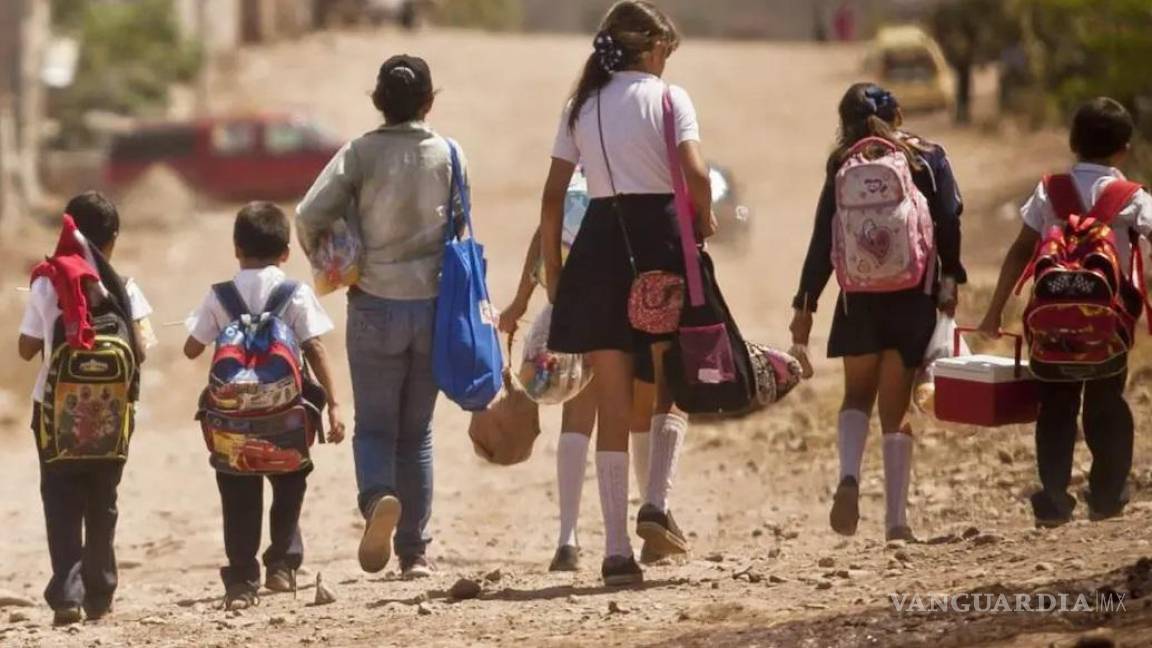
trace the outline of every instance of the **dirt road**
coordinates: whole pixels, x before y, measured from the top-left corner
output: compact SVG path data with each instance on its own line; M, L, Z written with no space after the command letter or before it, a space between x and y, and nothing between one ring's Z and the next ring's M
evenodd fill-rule
M672 501L695 546L690 561L653 567L642 589L609 591L600 587L597 570L602 542L593 470L589 472L581 527L587 570L574 576L546 574L555 534L554 450L560 412L544 413L545 432L530 463L509 469L490 468L473 456L466 434L467 416L443 402L435 415L438 478L431 553L440 573L429 582L413 583L359 573L354 554L360 531L350 445L318 448L303 520L309 574L321 572L339 600L329 607L309 607L312 594L266 596L262 606L239 615L219 612L217 569L223 557L218 498L191 410L206 366L179 358L183 329L163 326L145 378L145 404L121 494L119 539L122 579L116 615L108 621L57 631L38 597L48 575L35 462L20 396L5 414L15 422L0 441L0 588L36 601L35 609L4 608L0 621L0 644L7 646L519 645L866 646L1041 646L1099 625L1114 625L1121 646L1152 643L1152 611L1131 599L1124 614L903 614L893 613L888 594L950 592L999 587L1006 591L1095 591L1103 582L1128 592L1141 573L1112 572L1150 554L1152 466L1147 439L1138 441L1136 504L1126 519L1102 524L1079 522L1060 532L1033 532L1024 497L1035 480L1029 431L944 430L930 420L918 423L917 465L911 505L912 527L937 543L887 548L881 539L882 480L877 442L866 457L861 535L844 541L825 528L835 462L833 422L840 391L834 366L821 362L821 375L778 408L739 422L693 426ZM307 111L349 138L376 125L366 94L383 57L403 50L427 56L440 89L432 122L463 145L472 165L478 235L489 248L493 292L508 298L537 215L536 206L559 110L584 53L585 39L434 32L415 36L387 33L317 36L301 42L246 53L215 96L217 110ZM859 51L792 45L688 42L672 61L668 77L690 89L701 115L706 152L740 177L756 220L750 252L741 259L717 249L721 280L749 338L784 345L790 304L835 123L835 102L858 71ZM126 226L118 258L149 294L160 323L181 320L211 283L232 274L229 213L199 213L182 229L165 233ZM969 248L988 259L1012 225L995 214L1000 201L1064 159L1058 136L994 137L949 131L941 119L925 125L951 152L970 202ZM452 603L444 592L461 576L483 583L480 599ZM1143 374L1132 392L1143 421L1152 411ZM324 303L342 325L344 304L335 296ZM13 331L18 311L8 308L2 321ZM330 341L342 362L343 334ZM1082 484L1086 457L1078 455L1077 480Z

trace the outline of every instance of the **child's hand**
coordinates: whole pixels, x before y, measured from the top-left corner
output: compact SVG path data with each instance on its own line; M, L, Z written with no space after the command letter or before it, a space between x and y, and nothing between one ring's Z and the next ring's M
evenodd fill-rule
M979 333L988 338L1000 338L1002 329L1002 314L998 312L989 311L977 328Z
M528 305L520 301L516 300L501 312L499 318L498 327L500 331L509 334L515 333L519 325L519 321L525 315Z
M695 223L696 233L700 241L705 241L717 234L719 225L715 212L709 212L708 218L696 218Z
M798 309L794 311L794 317L790 325L790 329L794 344L805 346L808 344L813 324L813 316L811 312Z
M327 409L329 422L329 429L326 438L329 443L339 444L345 439L345 426L339 405L329 405Z
M945 276L941 281L940 292L938 298L938 308L941 312L949 317L954 319L959 303L959 287L954 278Z

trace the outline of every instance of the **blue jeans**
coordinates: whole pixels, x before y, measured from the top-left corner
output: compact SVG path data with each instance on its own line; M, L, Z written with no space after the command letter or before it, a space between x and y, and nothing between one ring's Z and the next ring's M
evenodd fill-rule
M401 558L421 557L431 539L427 533L433 495L433 454L431 424L438 391L433 375L432 352L435 300L388 300L353 290L349 297L347 331L347 345L355 410L353 446L361 512L366 516L377 499L385 495L394 495L401 501L402 511L394 541L395 554Z

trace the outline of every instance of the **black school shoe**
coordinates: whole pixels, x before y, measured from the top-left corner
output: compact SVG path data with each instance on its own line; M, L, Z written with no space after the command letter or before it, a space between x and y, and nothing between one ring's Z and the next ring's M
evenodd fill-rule
M281 593L291 593L296 594L297 588L296 570L291 568L282 563L278 563L268 566L265 581L265 587L272 592Z
M689 547L688 542L672 516L671 512L660 511L657 507L646 503L641 507L637 517L636 533L644 540L644 547L641 555L652 562L656 562L670 556L687 554Z
M549 572L575 572L579 570L580 562L580 548L572 545L564 545L557 548L549 567Z
M859 521L859 487L856 478L849 476L843 479L838 486L833 499L833 504L829 518L832 529L838 534L846 536L852 536L856 534Z
M1077 504L1076 499L1066 493L1062 493L1055 499L1046 492L1042 490L1033 494L1030 499L1034 514L1036 528L1056 528L1068 523L1072 520L1074 510Z
M83 619L81 608L77 607L71 608L63 608L54 610L53 621L53 625L58 626L66 626L80 623Z
M111 614L113 610L113 606L111 597L103 597L95 598L95 597L84 601L83 607L86 619L89 621L98 621L106 617Z
M644 580L643 573L633 556L610 556L605 558L602 564L602 578L605 585L611 587L617 587L641 584Z
M1090 489L1086 488L1081 492L1082 499L1089 505L1089 520L1093 522L1102 521L1121 516L1123 512L1129 502L1130 498L1128 489L1125 487L1117 501L1106 503L1101 503L1094 500Z
M258 583L240 582L227 586L224 601L223 607L225 611L230 611L245 610L259 605L258 588Z

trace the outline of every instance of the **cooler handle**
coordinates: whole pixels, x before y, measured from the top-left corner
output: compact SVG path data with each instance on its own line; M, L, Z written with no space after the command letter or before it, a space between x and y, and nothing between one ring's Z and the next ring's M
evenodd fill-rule
M1009 332L1001 329L998 333L997 337L1009 337L1014 339L1015 347L1015 368L1014 377L1019 380L1022 376L1022 356L1024 339L1022 335ZM958 326L954 333L954 355L959 356L961 345L961 335L964 333L979 333L981 329L970 327L962 327Z

